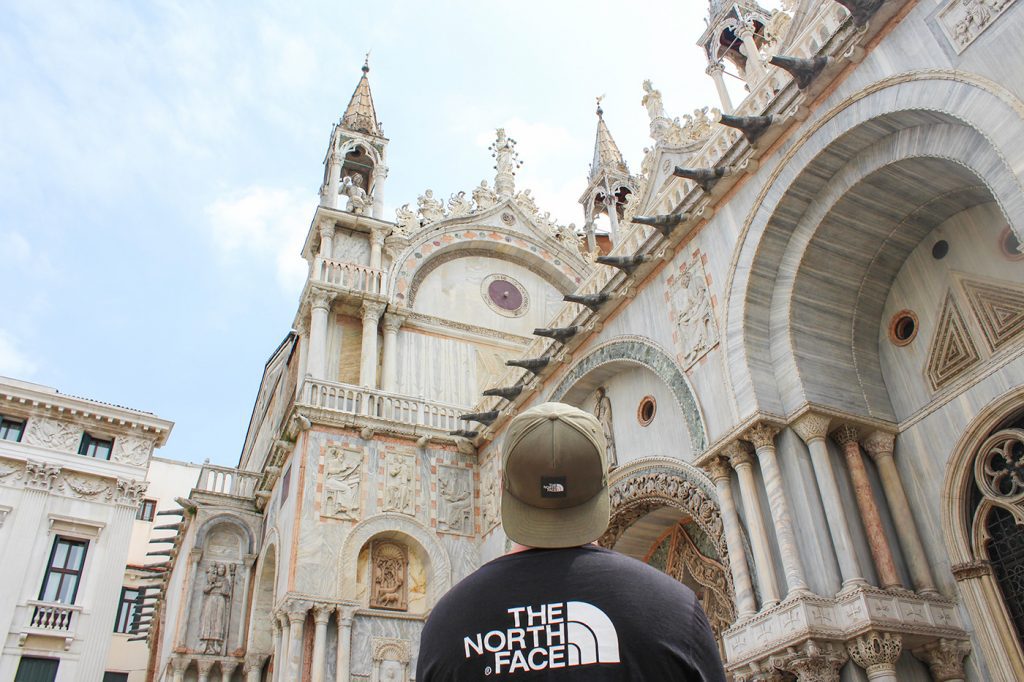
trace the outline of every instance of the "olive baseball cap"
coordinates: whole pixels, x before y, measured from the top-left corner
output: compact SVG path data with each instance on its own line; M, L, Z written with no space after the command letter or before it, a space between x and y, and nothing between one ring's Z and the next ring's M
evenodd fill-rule
M598 539L606 530L610 516L605 439L600 422L591 414L568 404L549 402L530 408L513 418L508 428L503 449L503 487L501 507L503 529L509 538L523 545L538 548L558 548L580 546Z

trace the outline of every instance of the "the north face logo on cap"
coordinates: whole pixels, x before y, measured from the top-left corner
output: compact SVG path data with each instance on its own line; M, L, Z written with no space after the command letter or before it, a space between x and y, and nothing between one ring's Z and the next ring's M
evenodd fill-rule
M545 498L565 498L567 493L566 484L566 477L541 477L541 496Z

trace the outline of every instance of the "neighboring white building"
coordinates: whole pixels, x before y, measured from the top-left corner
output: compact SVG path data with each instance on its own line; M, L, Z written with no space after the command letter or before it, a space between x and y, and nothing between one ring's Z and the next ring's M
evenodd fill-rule
M154 447L164 446L173 424L148 413L62 394L49 387L0 377L0 556L4 557L0 590L0 625L4 638L0 666L0 680L55 680L59 682L100 682L104 677L124 572L137 511L147 494L146 477Z
M118 609L113 628L113 638L106 667L108 678L105 682L144 682L149 661L149 646L133 630L133 623L142 622L141 632L145 632L146 612L144 608L137 621L132 621L145 587L164 570L158 566L165 560L159 557L147 556L148 552L166 550L171 546L166 543L150 543L155 538L173 538L181 518L177 515L157 514L162 510L181 510L174 498L188 496L197 483L202 465L155 457L151 459L147 479L148 487L137 511L131 535L123 583L118 601Z

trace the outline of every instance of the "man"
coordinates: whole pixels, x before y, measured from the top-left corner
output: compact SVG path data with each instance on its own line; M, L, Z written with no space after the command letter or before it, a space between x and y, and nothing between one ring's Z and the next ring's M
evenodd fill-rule
M516 543L511 552L488 563L450 590L435 606L422 632L416 678L418 682L459 682L493 680L724 682L725 676L708 621L691 589L648 565L592 544L606 530L610 513L605 440L600 422L593 415L563 403L546 403L523 412L510 422L503 446L502 521L505 534Z

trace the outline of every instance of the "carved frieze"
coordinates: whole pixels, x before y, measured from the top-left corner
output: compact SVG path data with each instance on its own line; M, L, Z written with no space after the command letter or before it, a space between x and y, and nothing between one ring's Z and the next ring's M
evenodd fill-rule
M383 507L383 511L390 512L398 512L414 516L416 509L415 461L415 455L396 452L386 452L384 457L385 463L385 473Z
M114 439L114 445L111 457L112 461L128 464L134 466L145 466L153 449L153 441L132 436L121 436Z
M71 423L44 418L31 418L22 442L29 445L33 445L63 452L76 453L79 447L83 433L83 428Z
M682 366L687 369L692 366L718 343L718 330L702 260L698 257L686 265L679 274L669 280L667 293L674 340Z
M470 469L439 464L437 474L437 528L441 532L465 535L474 535L472 471Z
M14 474L20 472L22 468L19 462L0 460L0 481L3 481Z
M325 452L323 483L323 494L321 512L322 516L349 520L358 520L360 511L361 500L363 453L359 450L332 445L328 445Z
M372 578L370 600L370 607L402 611L408 610L408 555L405 546L391 541L375 541L371 548L371 564Z
M1016 0L949 0L939 14L939 24L953 47L958 53L962 52L990 26L1013 4Z
M101 496L109 498L112 494L112 487L109 481L105 479L72 474L65 472L61 478L60 488L66 493L74 497L95 499Z

